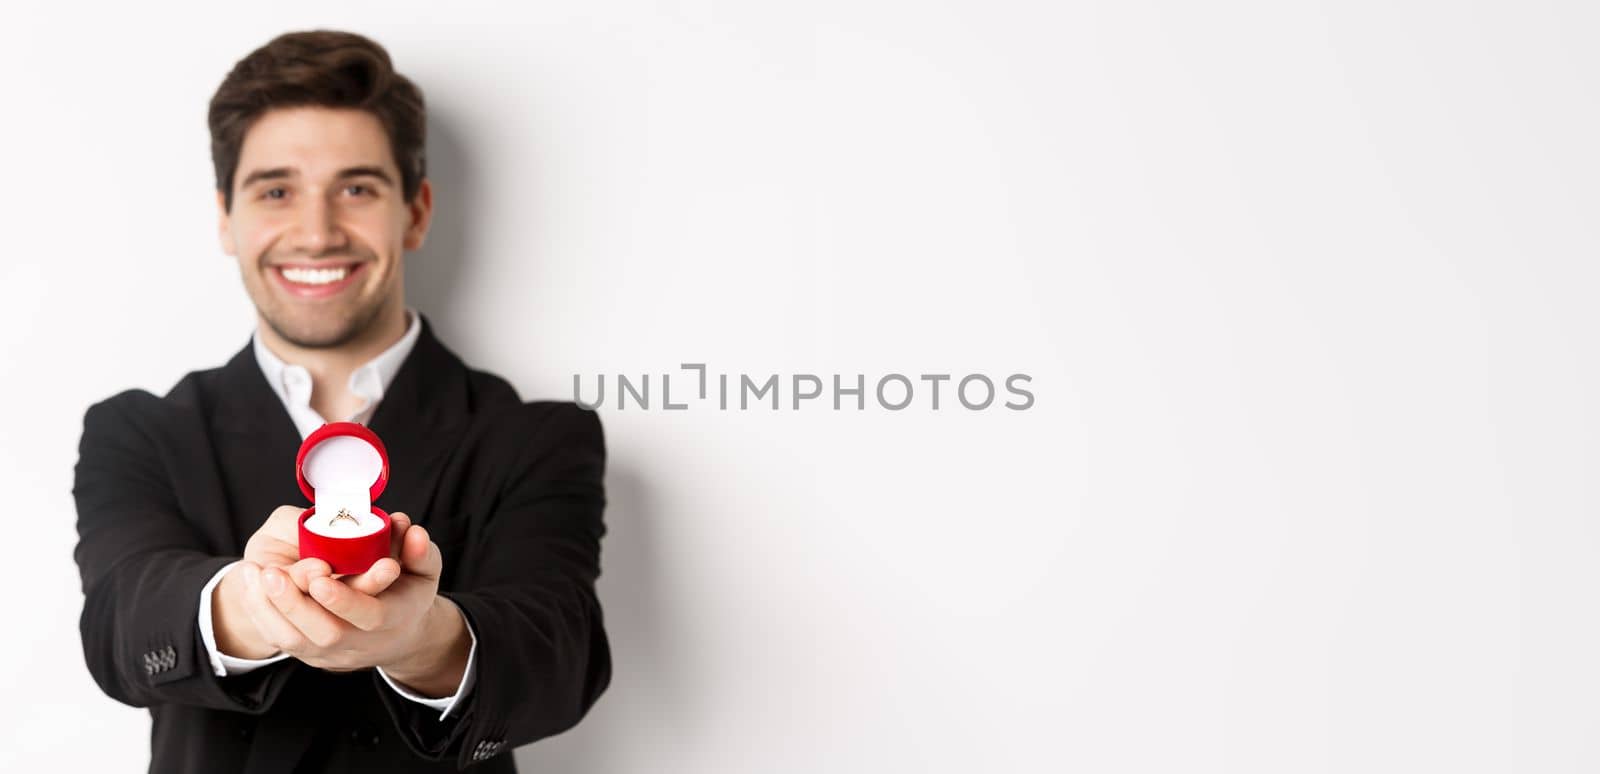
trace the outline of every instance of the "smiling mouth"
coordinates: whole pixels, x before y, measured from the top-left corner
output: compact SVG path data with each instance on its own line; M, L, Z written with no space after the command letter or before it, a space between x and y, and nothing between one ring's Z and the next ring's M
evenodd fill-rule
M287 280L297 284L314 285L326 285L344 279L352 270L351 265L325 268L279 267L279 272Z
M320 296L336 293L350 284L354 276L360 274L366 264L363 262L322 265L279 265L271 267L271 272L275 274L284 287L292 293L304 296Z

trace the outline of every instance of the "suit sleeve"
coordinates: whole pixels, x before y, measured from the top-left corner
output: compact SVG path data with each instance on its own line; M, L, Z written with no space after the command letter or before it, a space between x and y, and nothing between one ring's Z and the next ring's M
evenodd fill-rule
M156 399L147 393L129 392L92 406L85 414L73 489L78 515L75 555L85 597L79 626L87 668L104 693L136 708L157 704L186 704L258 714L269 709L292 670L292 664L278 664L236 677L219 678L212 670L197 624L197 600L210 578L237 557L214 555L178 508L170 474L150 431L160 412Z
M586 713L611 682L611 657L595 586L600 570L600 541L605 532L603 477L606 453L598 415L569 403L558 403L536 426L525 428L511 451L513 462L501 495L472 540L473 564L459 568L460 581L443 594L458 604L477 636L477 681L458 720L443 724L436 715L421 714L388 691L381 694L409 746L418 754L436 761L454 757L462 768L573 727Z

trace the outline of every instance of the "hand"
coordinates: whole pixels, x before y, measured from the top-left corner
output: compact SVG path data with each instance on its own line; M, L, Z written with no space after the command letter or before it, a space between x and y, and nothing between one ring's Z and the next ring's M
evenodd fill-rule
M265 641L315 667L338 671L380 666L393 678L423 693L448 695L460 681L471 642L463 618L452 602L437 595L443 557L424 527L413 525L404 513L390 515L399 561L384 559L363 575L335 579L321 560L303 560L290 568L266 567L244 574L248 587L246 611ZM304 592L295 579L297 569L307 580ZM394 577L377 565L393 567Z
M298 548L298 522L306 508L286 505L276 508L247 542L242 561L234 566L214 588L212 599L213 629L219 651L231 656L254 659L267 658L280 652L260 632L247 613L247 593L250 577L259 577L260 570L269 567L285 568L298 588L306 590L314 573L328 574L328 565L320 560L300 560ZM400 566L393 558L376 562L366 573L344 579L353 586L371 594L379 594L400 575ZM401 529L392 530L391 555L398 555Z

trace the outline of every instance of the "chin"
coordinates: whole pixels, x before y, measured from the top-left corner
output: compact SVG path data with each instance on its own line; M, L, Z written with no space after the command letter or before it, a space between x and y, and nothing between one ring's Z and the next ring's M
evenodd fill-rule
M336 347L346 343L357 336L361 331L361 326L354 320L343 318L336 320L305 320L290 319L283 315L264 315L270 327L283 339L294 346L310 349L315 349Z

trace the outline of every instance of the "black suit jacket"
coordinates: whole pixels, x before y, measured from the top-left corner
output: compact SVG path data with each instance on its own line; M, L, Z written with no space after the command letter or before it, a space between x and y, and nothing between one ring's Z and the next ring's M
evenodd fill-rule
M469 368L439 342L424 319L422 333L369 422L390 456L391 480L377 503L388 511L402 511L427 528L445 558L440 592L461 607L477 637L477 683L450 718L395 694L373 670L331 674L291 658L243 675L215 677L198 632L197 605L202 587L223 565L239 557L247 540L277 505L309 505L295 483L293 461L301 439L288 413L267 383L248 344L223 367L189 373L164 397L133 389L91 406L86 413L75 478L79 541L75 551L85 597L80 626L86 662L96 682L111 698L150 710L153 719L151 771L259 774L322 771L439 772L468 767L485 772L515 772L511 749L576 725L610 682L610 652L595 588L602 535L604 443L597 415L568 402L522 402L506 380Z

